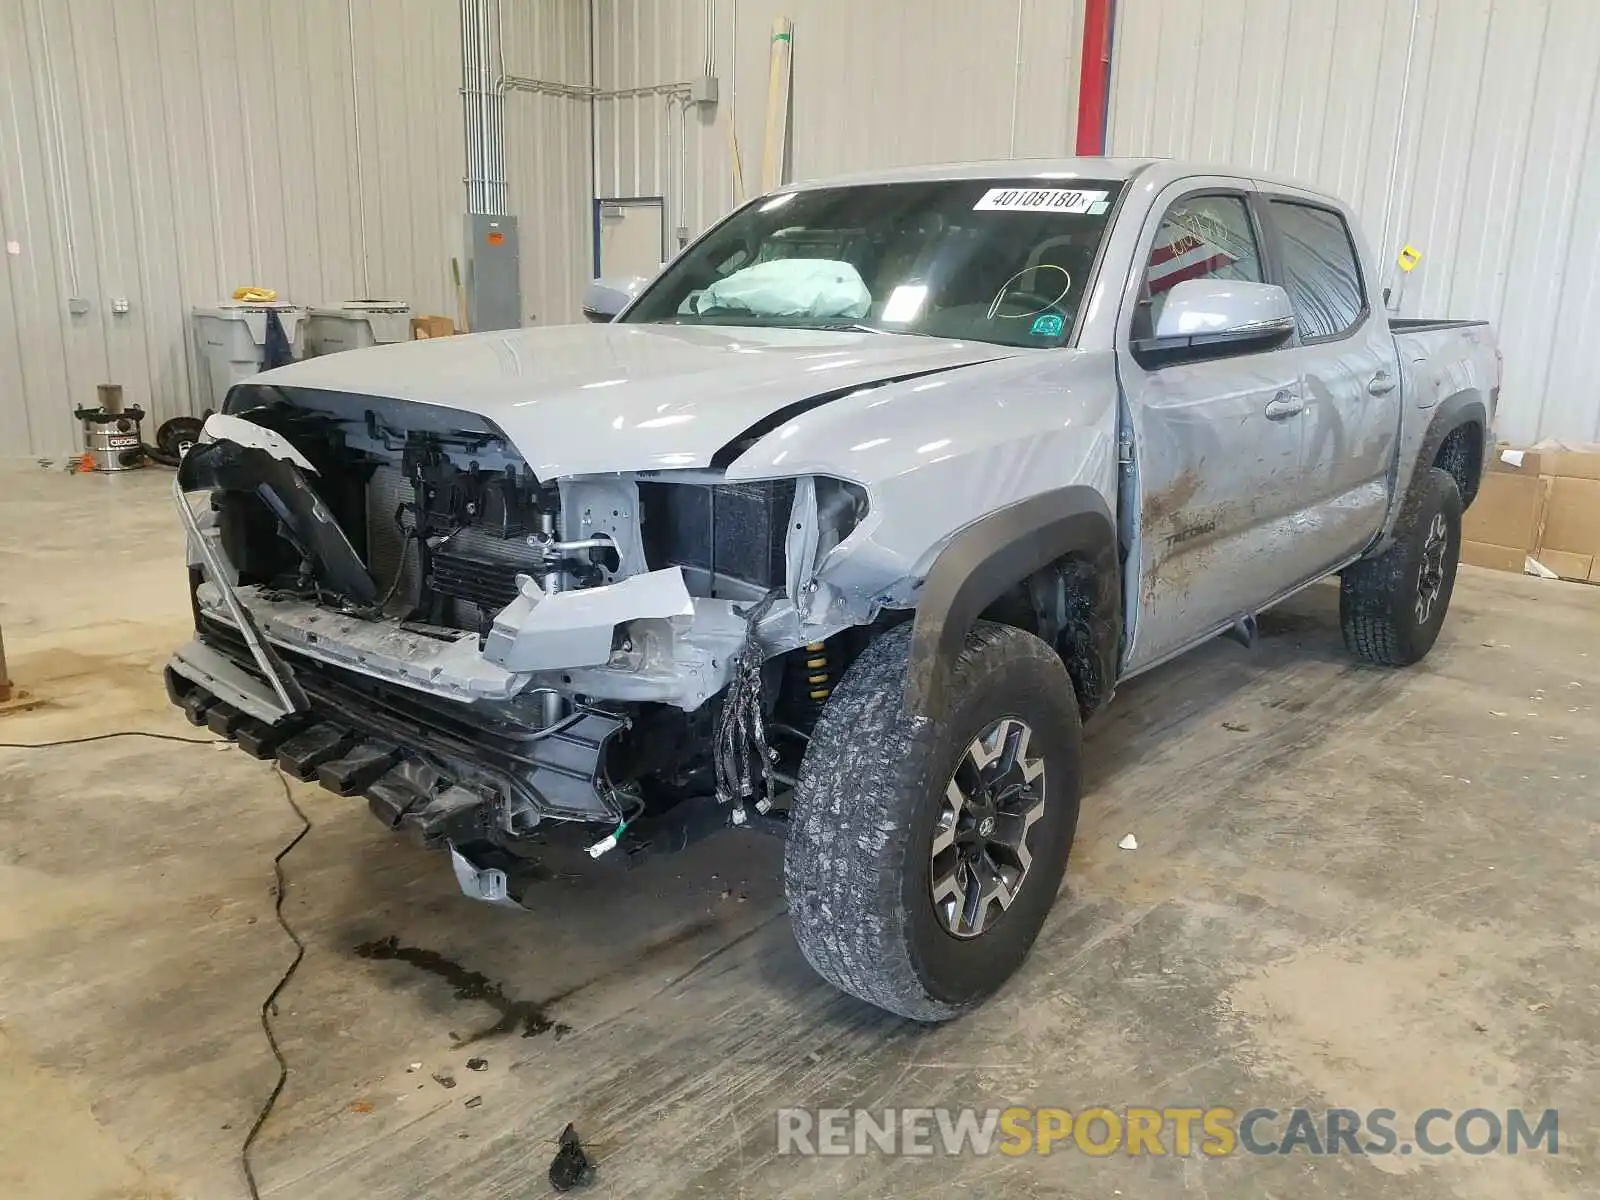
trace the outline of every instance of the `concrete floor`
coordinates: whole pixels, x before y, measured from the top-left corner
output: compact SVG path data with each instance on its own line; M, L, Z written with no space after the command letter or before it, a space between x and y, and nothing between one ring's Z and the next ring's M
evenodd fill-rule
M256 1158L266 1194L289 1198L542 1196L556 1133L572 1120L602 1163L595 1196L701 1197L942 1195L1515 1198L1600 1194L1596 1156L1600 786L1600 589L1464 569L1449 624L1430 660L1407 673L1355 667L1339 645L1335 591L1324 586L1268 615L1254 651L1221 640L1127 687L1087 737L1087 791L1067 888L1022 975L980 1013L944 1028L920 1029L838 995L808 973L783 918L778 845L736 834L626 873L585 861L530 895L531 917L476 906L458 897L446 863L381 830L361 803L295 787L316 828L288 860L287 911L309 948L276 1022L293 1073ZM0 1197L74 1199L243 1196L237 1146L276 1076L255 1013L292 952L273 920L271 857L296 827L273 772L236 750L125 739L69 749L0 752ZM18 681L48 701L34 712L0 718L0 741L39 741L130 727L195 736L165 703L158 672L189 621L166 473L106 478L20 470L0 477L0 615ZM776 1158L773 1110L783 1105L940 1105L1386 1107L1560 1107L1560 1155L1424 1158L1192 1157ZM356 948L390 938L423 953L363 958ZM517 1027L457 1046L511 1014ZM465 971L499 985L485 1000Z

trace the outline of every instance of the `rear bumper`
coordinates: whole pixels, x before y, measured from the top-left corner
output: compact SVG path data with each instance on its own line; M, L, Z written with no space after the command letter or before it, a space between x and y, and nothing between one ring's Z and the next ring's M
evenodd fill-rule
M626 725L625 717L583 708L548 730L527 724L504 707L449 701L385 683L288 651L279 650L310 703L309 711L274 716L269 690L236 629L204 618L197 639L176 654L165 671L168 695L194 725L202 725L301 780L315 780L340 795L365 797L373 814L389 828L411 830L423 844L498 842L525 835L546 819L616 824L623 814L605 771L608 744Z

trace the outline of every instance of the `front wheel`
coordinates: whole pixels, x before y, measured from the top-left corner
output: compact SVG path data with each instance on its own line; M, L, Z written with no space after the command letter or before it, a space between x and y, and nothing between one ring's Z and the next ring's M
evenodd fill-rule
M1462 503L1456 480L1445 470L1430 467L1417 495L1413 512L1407 514L1409 531L1381 555L1355 563L1342 574L1340 614L1344 640L1351 653L1370 662L1391 666L1411 665L1425 657L1438 637L1452 597L1460 551Z
M1078 816L1080 726L1076 700L1064 665L1046 642L1018 629L980 621L951 671L951 699L945 719L913 718L901 706L912 628L906 624L884 634L852 665L819 718L796 781L785 861L786 895L797 942L812 967L839 988L889 1011L921 1021L943 1021L977 1004L1003 984L1023 962L1059 890Z

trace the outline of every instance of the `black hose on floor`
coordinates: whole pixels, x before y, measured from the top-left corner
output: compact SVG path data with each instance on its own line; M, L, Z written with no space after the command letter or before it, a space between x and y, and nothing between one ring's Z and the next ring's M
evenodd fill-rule
M286 801L300 822L300 829L274 856L275 897L274 914L279 925L296 948L295 956L260 1006L260 1023L280 1072L275 1085L261 1107L241 1146L240 1162L252 1200L261 1200L250 1157L253 1144L274 1108L287 1082L288 1064L275 1037L270 1018L276 1013L275 1002L295 975L305 956L305 944L282 913L286 885L282 862L312 830L312 823L295 801L286 778L277 774ZM123 730L100 734L34 743L0 743L0 749L45 749L78 745L126 737L139 737L196 745L228 744L221 739L199 739L151 731Z
M139 737L198 745L210 745L221 744L221 739L200 739L150 731L125 730L101 734L35 743L22 743L0 742L0 749L44 749L84 744L125 737Z
M250 1159L250 1154L254 1141L270 1115L287 1081L288 1065L276 1039L270 1020L276 1000L292 979L305 956L305 945L283 914L285 878L282 866L283 860L311 830L312 824L295 801L287 780L282 774L277 774L286 801L301 823L301 829L274 855L275 895L274 914L280 926L296 948L294 958L261 1005L260 1012L261 1025L279 1069L278 1078L270 1094L262 1106L241 1147L241 1162L252 1200L261 1200Z

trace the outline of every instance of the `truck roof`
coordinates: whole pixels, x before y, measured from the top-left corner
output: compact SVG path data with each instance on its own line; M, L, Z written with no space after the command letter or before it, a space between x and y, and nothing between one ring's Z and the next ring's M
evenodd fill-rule
M1190 176L1217 176L1257 181L1304 191L1315 191L1304 181L1250 167L1159 158L1086 157L995 160L903 166L816 179L784 185L777 191L806 190L839 186L991 179L1000 180L1035 179L1041 183L1079 179L1128 180L1152 168L1160 173L1159 185Z
M1128 179L1154 160L1147 158L1073 157L976 161L891 167L801 182L776 190L807 189L833 186L977 179Z

